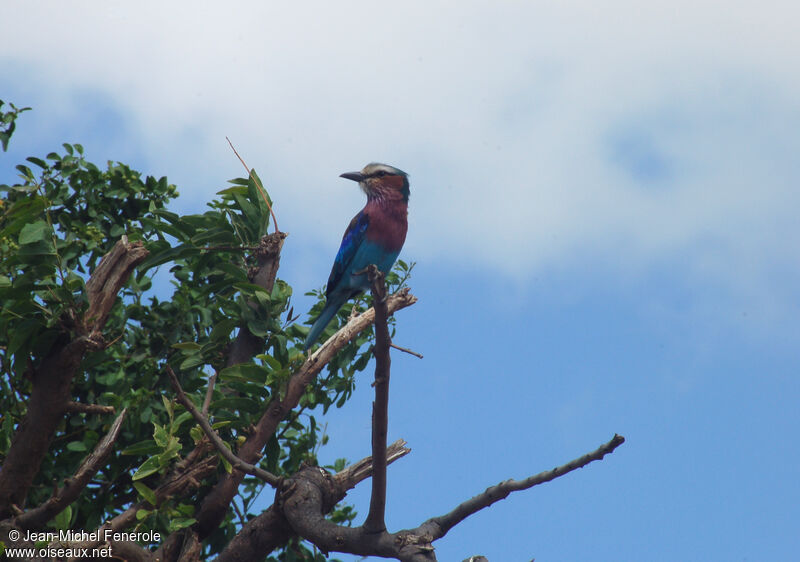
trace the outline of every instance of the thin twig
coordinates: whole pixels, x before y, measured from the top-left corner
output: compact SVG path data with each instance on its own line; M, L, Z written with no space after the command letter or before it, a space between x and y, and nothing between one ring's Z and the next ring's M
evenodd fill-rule
M391 347L398 350L414 356L419 358L420 359L424 359L423 355L410 349L399 346L393 343L389 343Z
M230 450L212 427L206 418L200 413L192 402L185 394L174 372L168 364L166 368L174 389L177 394L177 398L192 415L217 449L228 462L235 468L259 478L275 487L280 483L281 479L267 471L242 460Z
M220 245L215 246L209 246L198 248L202 251L255 251L259 249L259 246L242 246Z
M372 488L369 511L363 526L369 532L385 532L386 474L387 460L386 456L388 423L388 410L390 367L388 316L385 277L374 265L369 265L368 277L372 286L373 303L375 310L375 326L376 342L373 352L376 360L375 375L375 400L373 404L372 427L372 451L373 463Z
M207 418L210 405L213 395L216 380L218 373L216 372L208 378L208 385L201 412L203 416Z
M245 168L248 172L250 178L253 180L266 204L272 217L275 230L275 232L280 232L278 228L277 221L274 211L266 196L266 192L254 174L251 168L250 169L236 150L230 139L226 135L226 139L235 154Z
M115 408L112 406L108 406L92 404L88 404L71 401L66 404L66 411L72 413L102 414L111 414L115 413Z

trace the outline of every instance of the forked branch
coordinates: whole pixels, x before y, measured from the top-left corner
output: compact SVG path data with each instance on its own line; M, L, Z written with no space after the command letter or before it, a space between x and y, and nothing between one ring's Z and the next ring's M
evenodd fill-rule
M330 479L318 471L304 471L290 479L292 492L287 494L284 507L285 516L296 533L311 542L324 551L333 551L368 556L377 556L396 559L407 562L431 562L436 560L432 543L443 536L453 527L471 515L508 496L511 492L530 488L554 479L602 458L613 451L624 442L623 436L615 435L611 440L594 451L556 468L532 476L520 481L509 480L489 488L484 492L461 504L448 514L430 519L417 528L391 533L385 531L376 533L367 531L364 527L342 527L327 520L322 514L331 494Z

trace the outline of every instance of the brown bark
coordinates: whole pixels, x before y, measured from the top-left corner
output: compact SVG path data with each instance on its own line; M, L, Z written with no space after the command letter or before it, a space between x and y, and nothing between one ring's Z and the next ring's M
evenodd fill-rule
M121 289L129 278L135 267L145 259L148 253L141 242L130 243L124 236L101 261L86 284L89 306L88 310L74 333L65 333L56 341L47 355L33 372L33 388L25 417L15 435L0 472L0 519L7 517L23 507L25 499L49 447L52 437L70 402L72 381L87 350L102 345L102 337L100 333Z
M390 338L388 328L388 313L386 305L386 287L384 275L378 271L376 266L370 265L368 274L372 287L372 292L375 311L375 327L376 341L373 353L376 361L374 380L375 394L372 417L372 448L373 464L372 487L369 510L364 525L365 530L370 533L380 532L386 530L385 515L387 476L386 448L388 428L388 412L390 369Z
M17 524L23 528L34 529L42 528L49 521L78 498L88 484L107 459L120 432L127 410L123 409L112 425L105 437L100 441L92 452L86 457L73 477L66 481L63 488L41 505L17 517Z
M512 492L526 489L552 480L602 458L613 451L625 441L623 437L615 435L612 439L594 451L556 468L529 477L521 481L507 480L462 503L449 513L428 520L417 528L391 533L385 531L372 533L365 527L346 527L337 525L325 519L324 513L339 492L334 479L319 469L306 469L285 481L282 496L283 513L295 533L314 544L325 552L341 552L367 556L377 556L409 562L430 562L436 560L432 543L443 536L454 526L473 514L505 498Z
M293 488L289 487L276 494L276 503L246 524L220 555L216 562L233 562L241 560L260 560L274 550L286 544L295 534L284 516L284 501L281 497ZM325 485L329 487L327 492L331 499L327 505L331 508L344 498L348 490L372 475L373 471L372 457L366 457L329 478L324 479ZM389 446L384 454L389 464L411 452L404 440L398 440ZM317 468L309 467L303 470L318 472Z

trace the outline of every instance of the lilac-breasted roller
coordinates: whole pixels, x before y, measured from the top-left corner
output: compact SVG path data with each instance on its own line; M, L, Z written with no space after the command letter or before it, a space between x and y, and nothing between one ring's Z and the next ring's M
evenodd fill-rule
M325 307L311 328L304 344L306 350L312 345L345 302L368 288L369 284L366 273L355 274L373 263L384 273L388 273L396 260L404 243L407 231L407 208L410 191L407 173L388 165L379 163L370 163L359 172L343 173L340 177L356 181L367 196L367 202L364 208L353 218L345 232L327 283Z

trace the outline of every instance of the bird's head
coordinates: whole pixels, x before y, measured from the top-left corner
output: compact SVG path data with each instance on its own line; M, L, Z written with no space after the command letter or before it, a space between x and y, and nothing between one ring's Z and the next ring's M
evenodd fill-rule
M401 196L406 203L410 193L408 176L405 172L387 164L377 163L370 163L359 172L342 173L340 177L356 181L369 198L395 198Z

